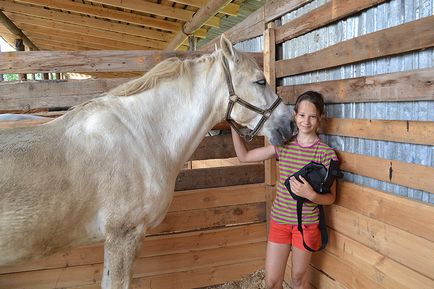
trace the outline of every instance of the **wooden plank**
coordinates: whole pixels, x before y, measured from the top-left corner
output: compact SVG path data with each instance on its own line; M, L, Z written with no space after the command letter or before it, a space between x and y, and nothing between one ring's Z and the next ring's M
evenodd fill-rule
M417 50L427 48L434 46L434 35L432 27L434 26L434 16L429 16L424 18L361 36L333 45L316 52L310 53L291 59L277 61L276 66L276 77L281 77L304 73L338 66L376 58L388 56Z
M180 232L221 227L240 224L255 223L265 222L266 218L266 214L265 203L261 202L262 203L257 203L241 205L237 205L205 209L201 209L189 211L183 211L169 212L161 224L153 229L149 230L149 234L156 234L174 232Z
M148 236L144 238L137 254L137 258L151 257L212 249L253 243L265 241L266 237L266 228L264 223L255 224L203 231L154 236ZM74 266L89 265L103 262L103 244L94 244L96 245L74 248L67 252L43 259L30 261L16 265L6 266L0 267L0 274L52 269L57 268L64 268Z
M188 252L177 254L135 259L133 274L133 278L155 276L175 272L173 273L181 272L214 266L226 266L246 262L263 260L265 249L265 242L261 242L244 245L198 251ZM25 288L30 289L65 288L76 286L94 285L101 280L102 269L102 263L82 266L73 266L62 269L58 269L35 271L24 272L0 275L0 287L11 289Z
M33 73L52 72L61 73L74 72L78 73L95 72L133 72L137 71L144 72L148 71L158 63L165 59L172 57L178 57L182 59L199 57L207 53L196 51L192 52L172 51L152 51L148 50L138 51L124 51L101 50L97 51L75 51L71 52L67 51L57 52L38 51L18 52L5 52L0 54L0 73ZM255 59L261 68L263 64L263 58L262 53L250 53L246 52L246 54Z
M148 71L161 61L170 57L191 58L202 56L203 52L156 51L120 51L104 50L102 51L85 51L63 52L32 51L26 52L5 52L0 54L0 73L27 73L50 72L62 73L71 72L81 73L90 72L101 72L106 71L113 72Z
M232 186L216 188L201 189L188 191L175 192L174 199L170 206L169 211L180 211L187 210L208 208L231 205L237 205L251 203L264 202L266 190L264 184L251 184L253 185Z
M130 79L106 79L102 80L92 79L87 79L83 80L28 81L24 82L0 82L0 109L2 112L11 111L20 111L24 113L37 109L55 107L69 107L74 106L99 96L113 88L129 80Z
M236 156L233 146L232 138L230 134L225 135L207 136L201 142L196 150L193 154L190 160L200 160L213 159L230 158ZM261 147L264 145L264 137L256 137L250 142L246 143L249 150L254 148Z
M376 282L369 276L362 274L358 268L355 268L348 263L327 251L322 251L312 255L311 266L323 272L332 278L337 282L344 288L371 289L389 289L380 285Z
M337 281L345 283L349 288L359 288L359 285L362 280L364 285L371 284L369 288L400 288L404 289L417 288L431 288L434 281L413 270L409 269L406 265L401 264L362 244L334 230L330 229L329 234L330 238L329 245L324 252L314 256L312 262L319 270L323 271ZM343 265L343 271L338 272L324 264L333 260L340 260L336 262L346 264L346 269Z
M308 84L285 86L281 86L277 88L278 95L283 98L286 103L295 103L297 96L308 90L313 90L322 93L327 103L367 102L374 102L379 101L383 102L392 101L405 101L434 100L434 68L429 68L402 72L383 74L372 76L339 80L325 81Z
M403 265L431 279L434 279L434 242L428 240L417 236L382 222L337 205L328 206L326 214L328 226L340 233L378 252L394 261Z
M213 266L179 272L158 275L147 277L134 278L132 282L132 289L141 289L145 288L160 289L188 289L209 286L216 284L220 284L240 279L257 270L264 267L264 260L262 259L232 264L228 264L221 266ZM71 287L68 289L101 289L100 284L98 283L92 285L76 287Z
M338 192L335 204L339 205L348 209L366 216L396 227L407 232L434 242L434 219L427 216L434 216L434 206L429 204L413 200L408 198L395 195L367 187L348 182L338 182Z
M325 120L322 132L330 135L334 135L388 141L406 143L429 145L434 145L434 121L411 121L389 120L360 119L329 118Z
M262 35L265 29L264 14L264 7L261 7L251 14L241 22L226 31L225 32L225 36L234 44L246 40L257 37ZM216 44L218 45L221 37L216 37L203 46L200 50L209 51L213 51Z
M383 181L433 193L434 191L434 184L433 180L434 172L434 168L432 167L403 162L395 160L391 160L339 151L338 156L341 161L340 168L345 171L346 171Z
M314 30L320 28L344 18L381 3L385 2L387 0L361 0L357 1L339 0L331 0L315 9L300 16L295 19L284 24L276 29L276 43L281 43ZM299 2L311 2L309 1L298 1ZM292 3L297 1L289 1Z
M345 287L334 278L326 273L322 270L313 266L311 261L310 267L309 265L308 270L308 277L309 285L308 289L346 289L349 287ZM284 279L286 283L288 283L291 287L291 273L292 267L291 260L291 256L286 267L285 275ZM340 274L346 273L343 270Z
M271 88L275 92L276 90L275 65L276 50L275 49L275 40L274 23L270 23L267 29L264 33L264 74L267 81ZM276 159L272 158L265 161L265 183L272 186L276 184L277 174L276 167ZM265 140L265 145L269 145L268 140Z
M202 169L184 170L178 175L175 188L178 191L205 188L240 185L255 183L264 183L264 164L255 164L253 165L247 165L228 167L222 167Z
M267 23L276 19L299 8L304 5L309 3L313 1L311 0L295 0L291 1L283 0L270 0L265 2L264 9L264 19L265 23Z

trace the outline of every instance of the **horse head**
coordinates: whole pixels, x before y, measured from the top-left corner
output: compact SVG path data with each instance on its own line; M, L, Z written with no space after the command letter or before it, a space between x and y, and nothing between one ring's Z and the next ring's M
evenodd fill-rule
M283 145L292 135L292 130L290 122L290 110L273 91L266 80L264 74L255 61L244 54L236 50L231 43L226 37L222 36L220 42L221 45L224 71L229 94L229 102L226 114L226 119L237 132L247 140L251 140L256 134L261 134L266 136L272 145Z

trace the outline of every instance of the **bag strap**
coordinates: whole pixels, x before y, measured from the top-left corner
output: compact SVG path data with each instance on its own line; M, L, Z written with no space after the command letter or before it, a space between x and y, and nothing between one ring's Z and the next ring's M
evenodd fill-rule
M305 243L303 230L302 225L302 215L303 201L297 201L297 213L298 229L300 232L302 236L303 244L306 249L311 252L316 252L321 250L325 248L328 242L328 238L326 222L325 217L324 209L322 205L318 205L319 213L319 227L321 235L321 245L319 249L315 250L311 248Z

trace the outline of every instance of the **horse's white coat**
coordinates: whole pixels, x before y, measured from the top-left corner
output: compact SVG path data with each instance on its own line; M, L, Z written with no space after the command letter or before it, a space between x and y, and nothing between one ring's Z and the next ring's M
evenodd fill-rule
M0 131L0 264L7 264L32 258L40 258L72 247L101 241L105 241L105 260L102 286L107 289L130 288L131 269L138 243L146 230L159 224L164 217L171 202L177 175L209 130L217 123L224 119L228 96L221 60L224 56L228 60L235 90L239 97L259 107L269 107L278 97L267 87L254 82L265 77L253 62L234 50L226 38L221 38L222 49L209 56L184 62L187 68L180 76L160 79L145 89L128 96L122 96L122 90L114 90L107 95L82 105L54 121L35 127ZM280 141L289 134L289 112L282 103L263 127L270 139ZM243 125L250 125L258 115L242 107L235 106L231 117ZM129 82L125 87L137 85ZM158 72L158 66L150 74Z

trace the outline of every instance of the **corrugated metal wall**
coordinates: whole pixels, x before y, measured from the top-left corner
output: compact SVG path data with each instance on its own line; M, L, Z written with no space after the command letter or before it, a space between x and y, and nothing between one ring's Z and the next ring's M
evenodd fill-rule
M342 41L432 15L434 15L434 0L392 0L366 10L356 15L288 41L283 44L283 59L288 59L319 50ZM397 56L387 57L345 66L303 74L285 78L280 83L284 85L311 83L328 80L334 80L427 68L434 67L434 49L428 49L423 51L408 53ZM328 117L398 120L434 121L434 101L418 101L416 102L390 102L358 103L335 104L327 105L326 112ZM419 145L336 136L322 136L325 141L334 148L339 150L428 166L434 167L434 146ZM434 194L384 182L346 172L345 179L360 184L430 203L434 203ZM315 0L299 9L284 16L277 22L285 23L324 4L326 0ZM262 36L236 45L239 49L247 51L262 51Z

